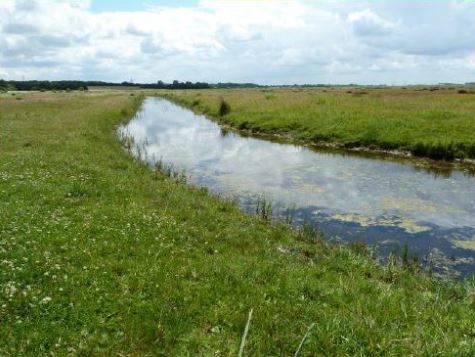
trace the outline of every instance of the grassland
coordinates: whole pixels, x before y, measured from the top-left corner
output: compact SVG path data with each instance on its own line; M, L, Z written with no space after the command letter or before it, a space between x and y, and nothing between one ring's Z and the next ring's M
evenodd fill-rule
M438 90L412 87L407 89L399 88L369 89L354 88L324 89L261 89L182 91L164 92L165 96L196 111L213 117L223 123L239 129L257 133L274 134L286 137L296 141L313 144L329 144L349 148L366 148L376 150L399 151L408 152L416 156L447 160L470 158L475 159L475 91L444 88ZM231 107L225 113L219 111L223 102Z
M105 356L200 355L235 356L237 352L250 308L254 311L243 355L293 355L311 323L315 325L303 347L302 355L441 355L466 356L475 354L475 287L473 281L451 282L437 281L394 263L379 267L362 250L328 245L306 231L299 234L282 225L272 225L256 217L246 216L230 203L210 196L205 190L182 185L130 158L118 140L114 128L131 117L142 99L126 92L104 93L35 93L0 96L0 356L24 356L101 355Z

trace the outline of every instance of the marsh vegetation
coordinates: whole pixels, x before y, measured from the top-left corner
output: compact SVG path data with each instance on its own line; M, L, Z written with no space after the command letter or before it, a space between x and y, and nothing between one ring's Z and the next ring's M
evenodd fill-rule
M217 118L220 122L242 130L253 132L284 136L295 141L314 144L329 144L349 148L362 148L393 151L404 151L420 157L427 157L438 160L475 159L475 96L471 95L474 91L468 87L461 89L448 87L432 88L425 87L393 88L389 87L377 88L373 87L364 90L360 88L349 90L345 88L255 89L189 91L162 92L163 95L198 112ZM220 112L223 101L233 108L232 112L225 116ZM198 94L200 99L199 103L194 102Z

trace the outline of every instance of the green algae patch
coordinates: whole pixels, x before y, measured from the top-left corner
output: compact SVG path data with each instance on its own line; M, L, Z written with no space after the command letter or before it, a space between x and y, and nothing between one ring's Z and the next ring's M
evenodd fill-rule
M378 217L374 218L363 215L357 214L335 214L330 217L330 219L338 220L344 222L349 222L358 224L363 227L376 226L397 227L403 229L408 233L414 234L419 233L430 231L431 229L430 227L422 225L410 219L406 219L386 217Z
M460 248L471 250L475 250L475 235L472 239L468 240L453 240L452 243L456 246Z
M430 201L418 199L406 198L390 197L392 198L384 198L382 201L382 208L389 210L398 210L404 212L411 212L416 211L432 213L439 213L443 212L452 213L461 212L461 210L454 207L437 205Z

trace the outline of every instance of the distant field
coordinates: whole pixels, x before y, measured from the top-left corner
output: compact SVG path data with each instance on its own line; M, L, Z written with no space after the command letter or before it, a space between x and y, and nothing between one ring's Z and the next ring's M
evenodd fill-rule
M136 92L90 93L19 93L0 97L0 356L236 356L250 309L254 309L244 356L292 356L310 325L316 323L304 344L302 356L435 355L471 356L475 354L474 284L472 280L462 282L438 281L419 273L416 266L408 263L402 266L394 258L385 266L378 266L359 244L352 248L329 245L311 230L296 232L283 225L272 225L261 219L241 213L232 203L210 196L206 190L186 186L130 157L119 141L114 128L132 117L142 101ZM267 92L222 92L237 111L239 96L265 103L274 99L261 99ZM291 92L273 93L280 101L294 102L303 95ZM202 92L202 100L214 101L217 94ZM320 94L335 101L342 94Z
M398 88L371 89L355 88L321 89L303 88L181 91L165 92L166 96L199 112L218 118L220 122L242 129L254 132L285 135L293 139L310 143L329 143L347 147L365 147L374 149L410 151L413 155L441 159L451 160L455 158L475 158L475 90L467 88ZM229 113L220 116L219 109L223 99L230 107Z

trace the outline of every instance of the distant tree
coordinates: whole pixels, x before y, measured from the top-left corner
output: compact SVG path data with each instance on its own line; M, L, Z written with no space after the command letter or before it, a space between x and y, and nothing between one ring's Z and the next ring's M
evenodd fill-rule
M53 90L88 90L88 88L96 86L103 86L114 87L118 86L135 87L154 89L200 89L225 87L226 88L257 87L258 85L247 83L240 84L234 83L219 84L217 85L204 82L198 82L194 83L190 81L182 82L175 80L170 84L164 82L160 80L155 83L148 83L144 84L138 83L134 83L126 81L119 83L96 81L13 81L6 81L2 79L0 82L0 89L3 90L9 89L13 90L28 91L36 90L40 91Z

